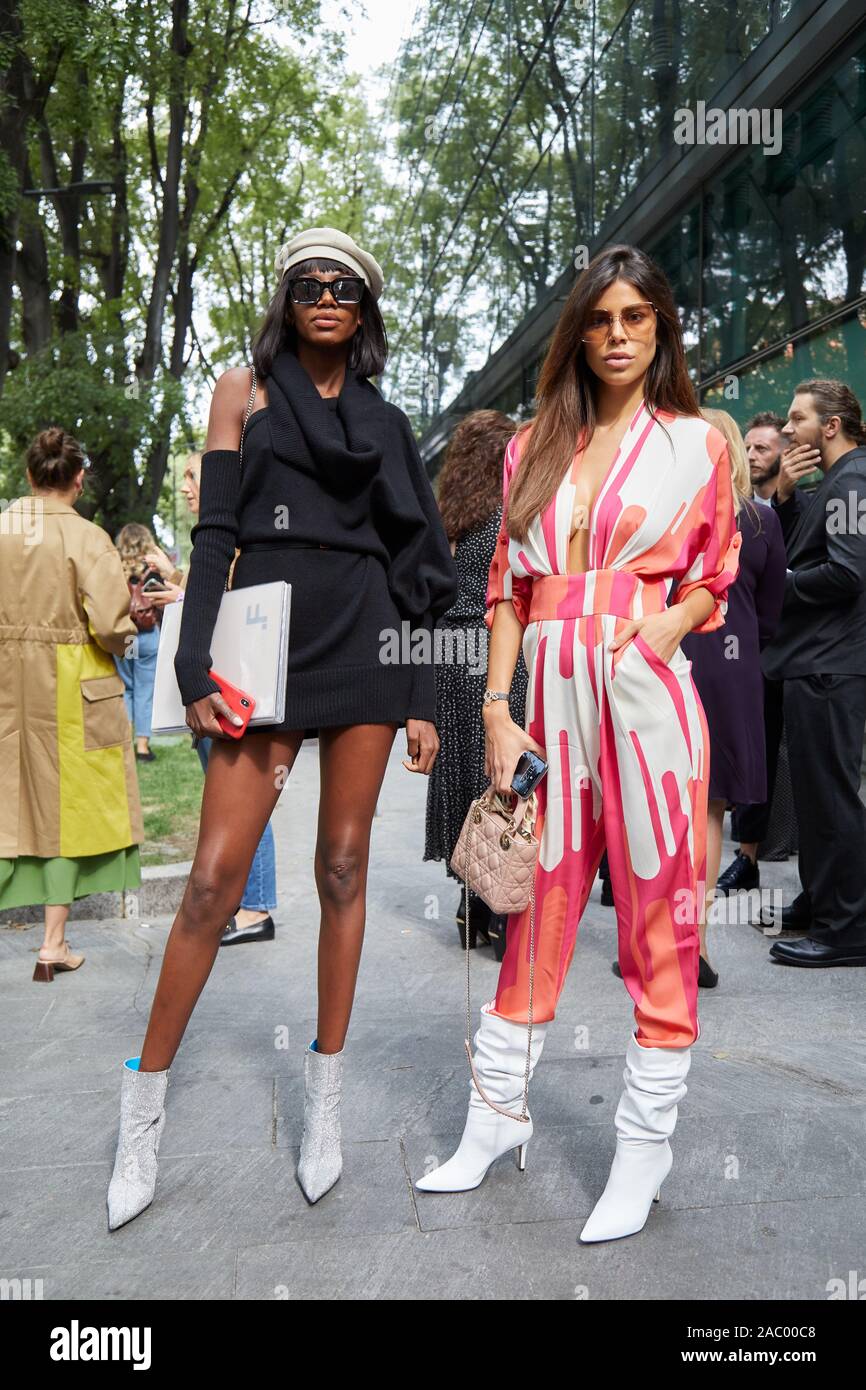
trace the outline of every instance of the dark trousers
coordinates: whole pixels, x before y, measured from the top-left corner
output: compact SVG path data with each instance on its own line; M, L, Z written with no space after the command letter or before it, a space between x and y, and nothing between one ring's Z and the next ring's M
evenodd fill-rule
M813 921L808 937L838 946L866 946L866 810L859 796L861 762L866 714L866 675L822 674L784 680L784 714L793 796L799 824L799 874L811 907Z
M732 836L740 843L761 845L767 835L773 798L784 719L783 712L783 682L764 678L764 721L766 748L767 798L765 802L737 807L732 817Z

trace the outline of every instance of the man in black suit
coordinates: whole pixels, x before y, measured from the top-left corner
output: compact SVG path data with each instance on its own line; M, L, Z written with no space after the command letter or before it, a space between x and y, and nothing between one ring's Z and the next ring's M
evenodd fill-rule
M769 955L786 964L805 966L866 965L866 809L858 796L866 711L866 432L859 402L847 386L834 380L808 380L797 386L783 432L792 446L783 455L774 505L783 527L789 565L783 611L775 636L761 653L764 675L784 681L784 717L794 798L799 824L799 874L804 889L782 916L783 927L805 927L805 938L774 942ZM825 477L808 501L797 492L797 481L818 466Z

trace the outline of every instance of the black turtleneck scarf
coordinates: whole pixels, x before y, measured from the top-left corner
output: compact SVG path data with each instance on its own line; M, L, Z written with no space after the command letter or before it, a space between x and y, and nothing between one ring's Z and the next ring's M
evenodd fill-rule
M268 406L253 413L245 434L242 476L237 450L211 450L202 457L199 519L192 532L193 547L175 667L185 705L218 689L210 677L210 640L234 551L288 540L295 546L325 547L376 556L386 571L388 588L400 617L430 629L455 600L459 581L439 512L408 418L368 381L348 369L337 403L324 400L295 354L285 349L275 357L267 382ZM406 717L435 718L435 671L427 663L414 666L412 692Z

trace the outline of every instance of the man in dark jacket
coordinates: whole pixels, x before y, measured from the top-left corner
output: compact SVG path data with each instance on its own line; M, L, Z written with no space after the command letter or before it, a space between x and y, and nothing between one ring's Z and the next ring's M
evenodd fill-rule
M866 711L866 432L859 402L847 386L834 380L809 380L797 386L784 430L791 446L783 456L774 505L782 524L789 565L782 616L776 634L761 655L765 676L784 680L784 716L793 793L799 824L799 873L803 890L782 916L783 927L805 927L804 939L775 941L770 953L777 961L800 966L866 965L866 809L858 796ZM810 499L801 497L796 482L818 466L825 476Z

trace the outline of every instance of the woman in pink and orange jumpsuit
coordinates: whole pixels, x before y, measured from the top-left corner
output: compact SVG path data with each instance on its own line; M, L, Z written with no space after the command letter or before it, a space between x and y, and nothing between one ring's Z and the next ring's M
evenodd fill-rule
M580 1238L587 1241L616 1238L640 1230L672 1162L669 1140L698 1028L699 929L705 881L709 744L704 712L679 640L688 632L709 632L723 625L729 587L737 573L739 548L726 439L702 418L685 367L679 318L665 277L646 256L631 247L614 247L598 255L577 282L566 304L538 382L539 413L510 440L504 461L504 517L488 583L489 691L506 693L521 645L530 675L525 731L511 722L506 699L485 706L490 783L506 792L524 747L544 753L549 771L537 791L534 960L529 1076L534 1070L573 955L578 926L606 846L617 915L620 968L634 1005L636 1028L627 1048L626 1087L616 1113L617 1148L608 1184ZM529 1016L530 908L508 919L507 946L494 999L482 1008L474 1061L484 1092L513 1113L523 1093ZM487 1107L473 1082L464 1137L454 1157L416 1184L424 1191L453 1191L478 1186L494 1157L516 1148L521 1168L532 1125Z

